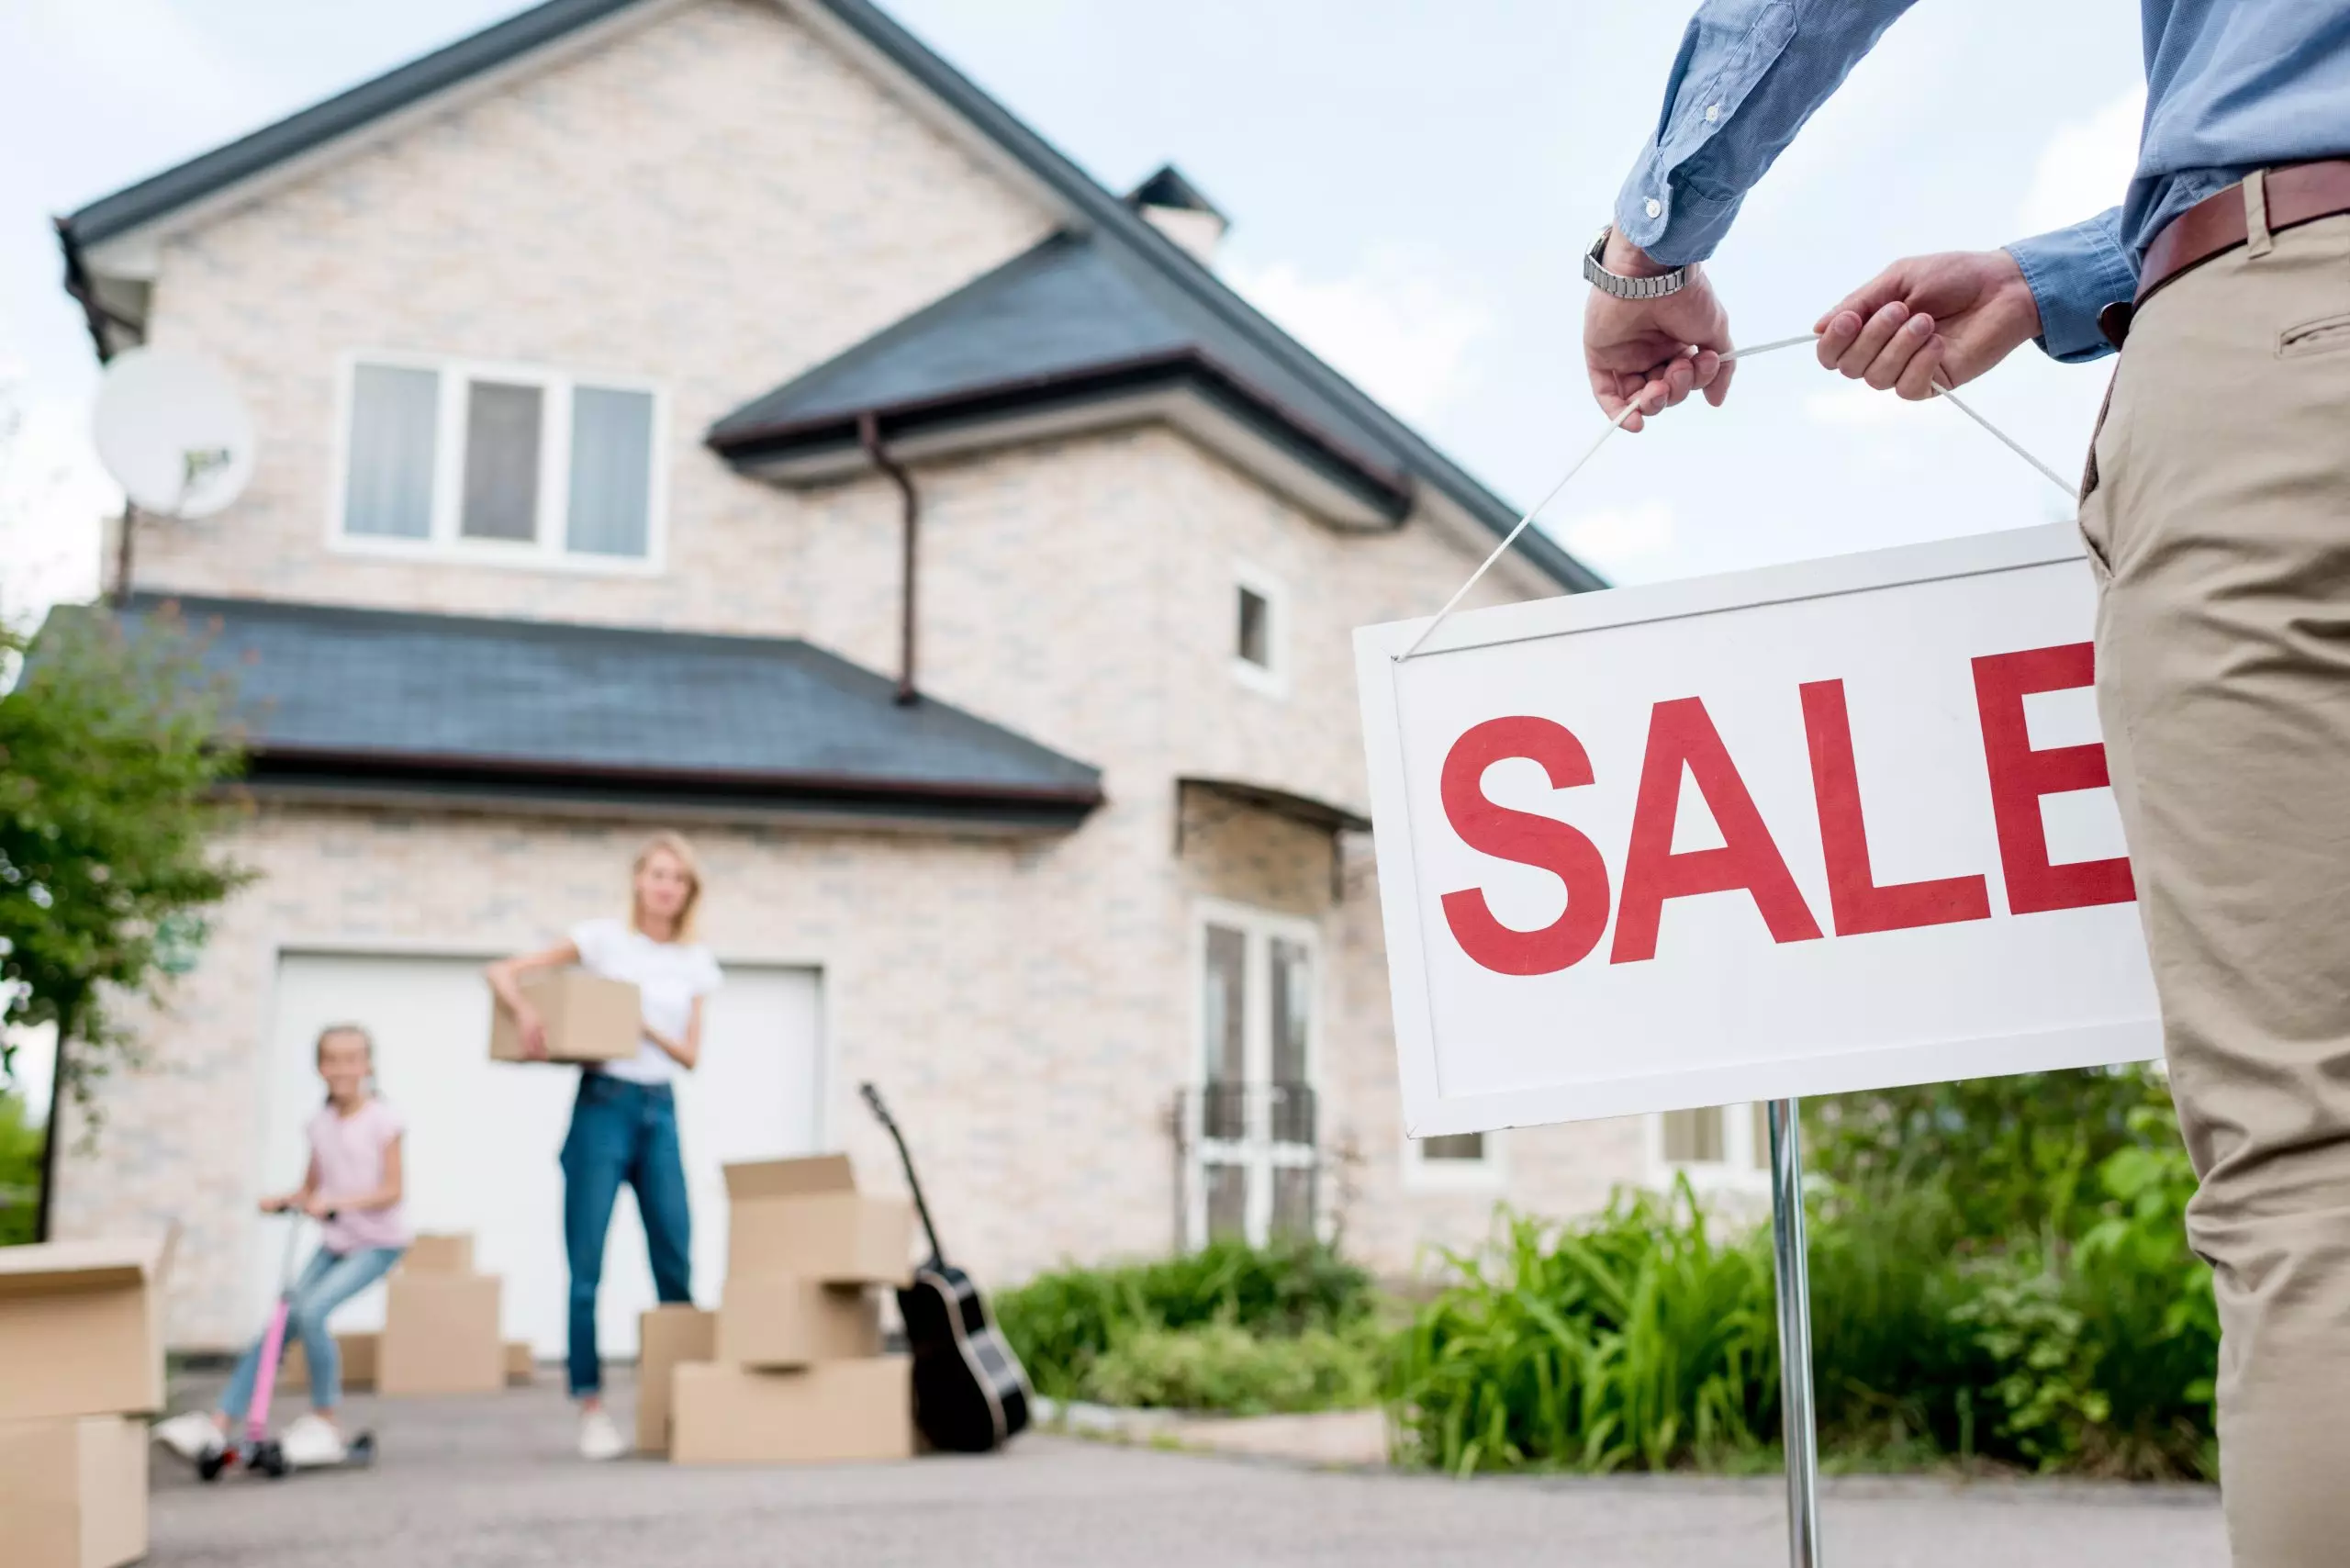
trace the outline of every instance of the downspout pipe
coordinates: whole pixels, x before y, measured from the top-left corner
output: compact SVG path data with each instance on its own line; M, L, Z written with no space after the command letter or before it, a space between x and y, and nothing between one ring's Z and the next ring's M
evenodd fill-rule
M877 413L869 409L857 415L858 442L874 466L891 480L901 492L902 522L901 659L895 702L907 707L920 700L915 680L919 498L909 472L890 455L880 439Z

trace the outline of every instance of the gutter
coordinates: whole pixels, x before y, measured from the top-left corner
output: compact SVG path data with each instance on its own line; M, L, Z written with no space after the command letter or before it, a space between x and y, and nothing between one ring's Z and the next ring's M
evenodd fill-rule
M869 409L856 415L856 425L859 443L876 467L894 482L901 495L901 630L900 671L894 700L900 707L911 706L920 699L915 683L919 498L909 473L889 454L879 437L878 412Z
M64 263L63 288L80 307L100 365L110 363L114 351L106 335L109 325L136 331L139 324L111 311L100 302L70 219L60 216L52 220Z

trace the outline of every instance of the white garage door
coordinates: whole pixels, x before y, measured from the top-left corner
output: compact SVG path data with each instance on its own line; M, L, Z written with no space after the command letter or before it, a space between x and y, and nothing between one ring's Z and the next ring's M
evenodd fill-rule
M530 1339L543 1358L564 1352L568 1276L562 1240L562 1181L557 1162L576 1081L576 1068L493 1063L487 1058L489 1002L480 958L299 953L281 958L264 1096L263 1189L286 1190L298 1183L307 1157L302 1129L324 1096L312 1062L316 1035L331 1022L360 1022L375 1036L379 1088L407 1118L406 1193L409 1220L419 1230L473 1232L478 1269L502 1275L505 1336ZM815 1152L822 1147L822 1060L817 971L782 967L733 967L708 1008L701 1066L678 1086L678 1114L692 1212L694 1292L705 1306L716 1304L726 1252L722 1163ZM625 1188L609 1235L599 1312L599 1346L607 1357L634 1354L637 1315L655 1300L642 1228ZM283 1222L257 1220L252 1296L256 1323L275 1294L283 1255ZM380 1326L381 1286L356 1298L335 1320L340 1328Z

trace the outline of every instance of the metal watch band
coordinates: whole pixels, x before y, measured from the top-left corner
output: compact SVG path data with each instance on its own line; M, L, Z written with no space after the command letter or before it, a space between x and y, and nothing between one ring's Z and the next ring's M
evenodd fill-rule
M1612 296L1630 299L1644 299L1666 297L1680 291L1687 285L1688 267L1681 266L1656 276L1632 277L1610 272L1600 262L1613 228L1604 228L1583 260L1583 277L1594 286Z

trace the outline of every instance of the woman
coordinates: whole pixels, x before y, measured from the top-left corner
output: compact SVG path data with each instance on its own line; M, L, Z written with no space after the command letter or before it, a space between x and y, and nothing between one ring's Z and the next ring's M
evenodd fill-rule
M616 1459L628 1449L602 1404L596 1332L597 1299L610 1216L622 1181L633 1187L659 1299L665 1303L688 1303L690 1223L671 1083L699 1061L704 998L721 987L721 972L707 948L692 941L701 881L692 850L680 835L666 832L654 835L634 858L629 920L600 918L582 923L560 946L496 962L487 971L492 990L515 1018L526 1054L545 1058L545 1025L518 983L531 970L579 965L597 974L636 984L641 994L642 1035L635 1057L583 1069L561 1163L565 1180L565 1230L570 1276L568 1372L570 1391L581 1406L580 1453L588 1460Z

